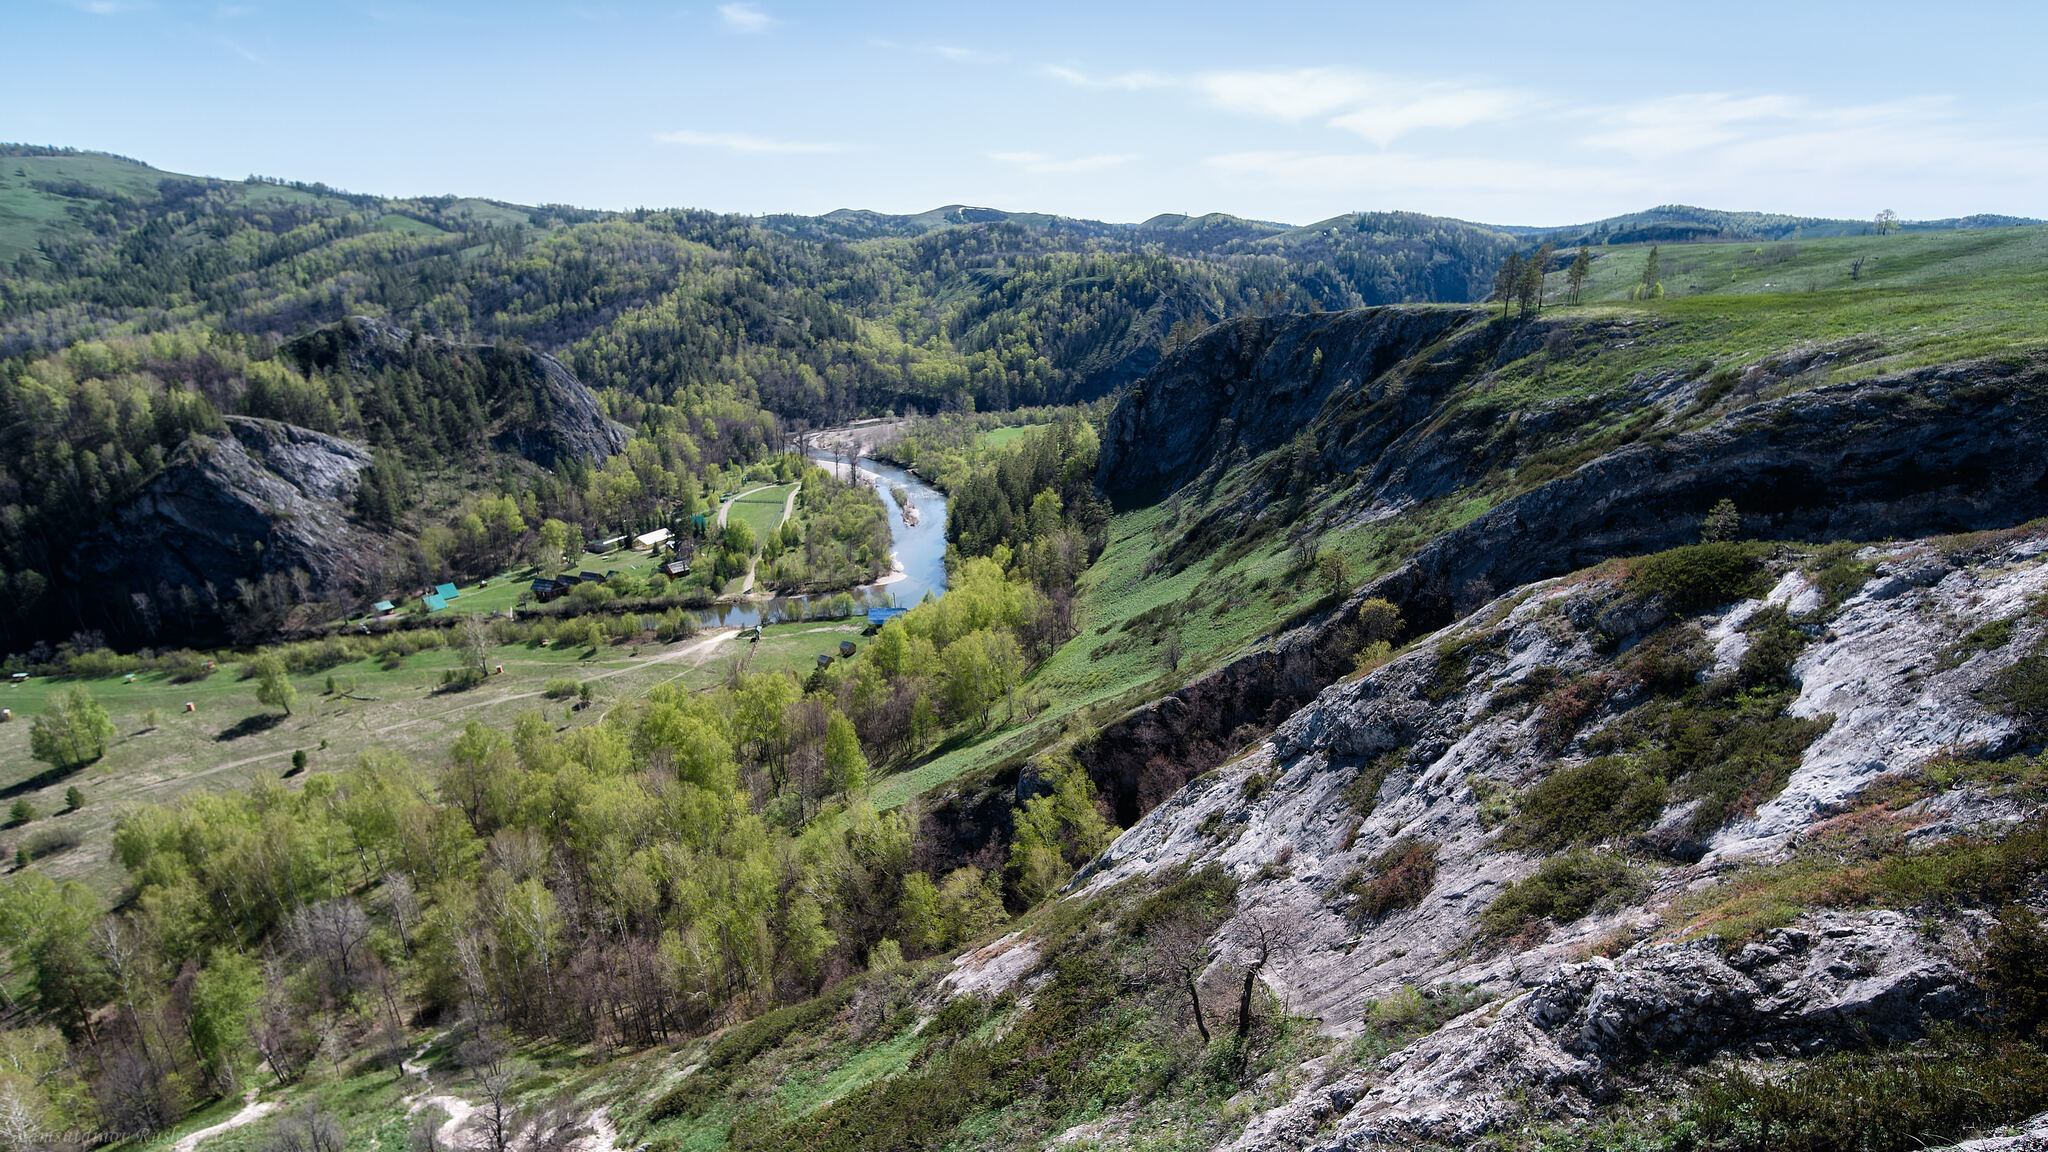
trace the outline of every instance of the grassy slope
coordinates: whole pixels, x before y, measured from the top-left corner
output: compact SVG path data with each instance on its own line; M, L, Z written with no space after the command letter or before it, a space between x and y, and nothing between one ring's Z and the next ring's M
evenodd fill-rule
M71 199L34 187L32 182L77 181L134 196L152 195L162 174L142 166L105 156L66 156L58 157L0 157L0 261L13 261L21 252L33 250L45 233L70 231L78 226L66 209L76 205L90 206L91 201Z
M230 664L203 681L175 685L163 673L85 681L36 680L0 689L0 705L13 710L15 721L0 725L0 795L26 797L44 815L31 823L0 832L7 857L24 836L54 827L75 831L81 846L37 862L43 872L111 889L122 877L105 852L113 821L128 803L167 801L196 787L245 786L260 775L278 776L289 770L292 751L306 749L312 769L340 769L369 747L392 749L427 767L437 767L454 737L471 719L505 729L519 713L538 710L561 726L594 723L605 706L671 680L699 690L725 682L735 659L755 670L780 668L807 674L820 654L836 654L841 639L859 639L857 623L772 626L759 644L735 644L728 628L675 643L601 649L512 645L493 649L490 662L505 669L483 686L456 693L440 692L441 674L458 663L457 653L443 648L416 653L391 672L368 660L341 665L325 673L293 678L300 695L293 714L273 726L222 739L251 718L277 714L255 702L252 685ZM48 769L28 755L29 720L53 691L82 682L109 711L118 733L104 758L78 772L21 788ZM560 676L595 682L598 707L581 712L539 695L546 681ZM358 700L323 695L326 676L355 681ZM75 784L88 801L78 812L62 813L64 789ZM161 713L161 726L144 732L143 715L153 707Z
M1865 338L1881 346L1881 354L1836 369L1835 377L1868 375L1873 368L1905 368L2048 344L2048 330L2039 323L2041 302L2048 293L2048 226L1963 232L1849 237L1768 244L1720 243L1661 247L1659 254L1666 299L1624 309L1678 325L1680 340L1664 342L1684 354L1745 362L1789 348ZM1594 314L1605 314L1639 282L1649 248L1603 249L1585 294ZM1558 299L1564 278L1551 277L1552 299ZM1851 266L1862 259L1860 278L1851 279Z

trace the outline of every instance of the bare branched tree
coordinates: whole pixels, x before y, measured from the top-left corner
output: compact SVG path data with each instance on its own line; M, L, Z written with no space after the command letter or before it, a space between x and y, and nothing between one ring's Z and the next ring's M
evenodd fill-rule
M353 899L341 898L316 903L296 910L287 925L287 937L292 947L304 957L322 964L326 969L328 989L339 999L354 988L362 967L360 954L370 935L371 926L368 918Z
M1239 917L1238 958L1243 970L1235 1032L1237 1071L1242 1074L1249 1060L1251 1036L1255 1020L1255 1003L1257 989L1267 964L1296 945L1298 925L1275 908L1263 907L1253 909Z
M460 1049L459 1056L475 1077L482 1100L476 1113L483 1117L491 1152L506 1152L518 1128L514 1086L525 1076L526 1068L511 1056L509 1046L491 1032L482 1031Z
M420 905L415 889L406 873L394 871L386 874L383 881L384 895L400 940L401 946L407 956L411 956L411 936L420 916Z
M488 677L491 637L483 615L479 613L469 613L463 617L458 629L460 649L465 671L479 681Z
M1200 994L1199 978L1211 959L1207 925L1191 917L1176 916L1163 919L1147 929L1149 935L1156 943L1157 955L1171 977L1184 987L1188 995L1195 1025L1205 1046L1212 1040Z
M305 1022L293 1004L284 964L273 954L266 957L264 968L264 992L259 1002L257 1020L252 1030L252 1038L258 1051L280 1083L291 1083L302 1069L308 1043Z
M346 1132L336 1116L309 1101L284 1116L272 1125L261 1147L262 1152L342 1152L346 1145Z
M420 1111L414 1114L407 1136L408 1152L442 1152L439 1140L439 1130L450 1117L439 1105L430 1104L422 1107Z
M553 1101L522 1115L519 1127L522 1135L521 1144L524 1152L566 1152L593 1131L586 1121L586 1117L576 1112L567 1101Z

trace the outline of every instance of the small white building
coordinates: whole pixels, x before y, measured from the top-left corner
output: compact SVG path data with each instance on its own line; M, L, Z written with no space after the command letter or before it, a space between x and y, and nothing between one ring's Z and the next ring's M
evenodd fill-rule
M652 549L668 543L672 536L671 529L662 528L634 537L634 547L644 549Z

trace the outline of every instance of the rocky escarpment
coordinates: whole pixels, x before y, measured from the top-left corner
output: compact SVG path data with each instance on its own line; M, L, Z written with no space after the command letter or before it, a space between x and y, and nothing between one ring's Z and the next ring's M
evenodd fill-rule
M374 318L355 317L292 341L285 351L306 373L322 372L369 379L388 372L426 368L436 374L472 371L479 381L492 446L551 468L570 457L598 463L621 450L629 436L625 428L606 417L595 394L554 357L519 345L468 345L425 336Z
M1491 363L1501 353L1498 331L1483 325L1484 312L1466 308L1379 308L1274 319L1246 318L1219 325L1161 365L1119 402L1105 430L1098 465L1098 486L1124 504L1153 501L1193 479L1219 460L1257 457L1295 437L1322 416L1334 399L1358 394L1426 350L1464 331L1469 335L1446 361L1402 374L1401 388L1382 387L1368 393L1379 425L1400 430L1422 419L1480 363Z
M605 416L595 394L554 357L530 350L526 351L540 384L533 420L509 423L494 437L494 446L552 468L568 457L599 462L621 451L630 435L623 426Z
M139 492L116 510L110 522L85 536L77 553L82 570L74 588L111 591L99 608L148 635L185 633L200 638L223 638L252 623L274 626L293 604L358 596L394 545L395 539L357 524L350 516L362 472L372 464L370 452L350 441L275 421L230 416L222 436L192 436Z
M1741 408L1699 430L1661 435L1655 417L1674 424L1689 395L1682 389L1649 403L1638 441L1591 460L1571 473L1513 497L1426 544L1408 563L1360 588L1335 609L1106 728L1082 753L1092 775L1130 817L1238 749L1245 727L1271 727L1348 669L1355 646L1347 629L1358 604L1373 596L1396 602L1412 625L1433 629L1490 591L1556 575L1608 557L1642 553L1697 540L1704 513L1720 499L1732 499L1742 512L1742 535L1776 539L1874 539L2008 526L2048 513L2048 460L2034 448L2048 435L2048 364L2033 359L1970 362L1824 387ZM1423 459L1433 454L1460 455L1440 439L1404 431L1344 500L1342 515L1367 523L1409 506L1416 493L1376 481L1453 467ZM1113 483L1139 484L1145 474L1128 449L1113 465L1106 442L1103 476ZM1129 431L1140 418L1120 413L1111 426ZM1170 447L1158 477L1177 476ZM1356 322L1375 332L1382 323L1369 317Z
M1217 865L1238 878L1236 914L1210 943L1211 979L1226 979L1229 960L1279 940L1262 976L1284 1005L1340 1038L1365 1029L1375 1005L1413 988L1475 987L1492 1001L1433 1035L1362 1068L1304 1067L1293 1100L1250 1124L1240 1148L1344 1150L1425 1138L1457 1142L1512 1121L1580 1116L1674 1067L1709 1058L1785 1057L1920 1035L1932 1022L1969 1019L1981 1006L1967 974L1989 915L1947 915L1935 926L1910 907L1823 906L1790 914L1741 948L1695 934L1695 915L1765 865L1824 842L1847 812L1880 822L1871 841L1922 847L1964 834L1993 842L2038 810L2038 794L1955 773L1956 783L1898 807L1859 808L1867 791L1948 758L1990 758L2039 745L2039 719L1998 703L2009 677L2037 665L2048 634L2048 531L2021 530L1872 548L1817 575L1811 555L1783 554L1756 584L1769 592L1685 618L1618 569L1600 569L1519 589L1365 675L1331 686L1252 751L1195 779L1124 833L1075 882L1076 899L1174 868ZM1731 732L1786 725L1778 769L1753 748L1724 758L1751 773L1710 820L1700 817L1712 793L1679 768L1645 717L1742 706L1768 683L1784 694L1782 718L1729 710ZM1611 827L1598 803L1542 826L1545 782L1617 760L1664 766L1650 807ZM1603 898L1514 920L1494 909L1565 858L1603 885ZM1427 878L1371 903L1377 868L1406 850L1428 856Z
M1972 926L1932 941L1918 924L1897 912L1822 915L1727 957L1710 942L1643 944L1617 956L1564 964L1527 990L1467 1014L1369 1069L1331 1077L1250 1125L1233 1150L1344 1152L1426 1139L1459 1145L1493 1130L1533 1099L1547 1117L1585 1116L1641 1084L1643 1064L1733 1054L1750 1057L1809 1056L1848 1046L1919 1038L1931 1024L1962 1019L1982 1007L1963 964Z

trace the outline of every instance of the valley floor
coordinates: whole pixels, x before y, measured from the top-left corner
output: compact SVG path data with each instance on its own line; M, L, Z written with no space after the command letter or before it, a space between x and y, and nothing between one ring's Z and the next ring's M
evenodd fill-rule
M0 689L0 697L15 719L0 726L0 799L28 799L40 816L0 833L8 852L31 835L62 831L77 846L37 860L36 868L56 878L84 880L104 892L118 886L123 874L106 851L114 819L132 802L163 803L196 788L243 786L261 776L288 776L294 752L306 752L310 771L346 768L366 749L388 749L423 765L437 765L463 727L474 720L504 730L522 712L539 711L561 729L594 722L607 704L674 681L699 689L726 682L736 661L742 668L810 670L819 654L836 654L841 639L859 639L862 622L771 625L758 642L737 641L738 629L710 629L683 641L597 649L516 644L491 649L489 664L504 671L472 689L446 691L441 676L459 662L452 649L430 649L406 657L391 671L368 659L295 678L300 700L290 716L255 702L253 681L238 680L232 665L197 682L177 683L165 672L92 680L36 678ZM118 733L104 758L73 774L56 773L29 756L29 721L54 691L83 683L108 710ZM577 698L553 699L544 694L549 681L566 678L593 686L595 706L579 710ZM70 786L84 791L86 804L65 812L64 793ZM323 691L329 676L352 686L344 696ZM154 728L144 722L152 709L160 715Z

